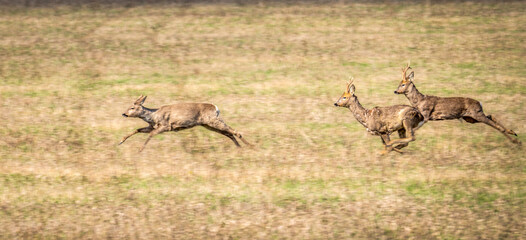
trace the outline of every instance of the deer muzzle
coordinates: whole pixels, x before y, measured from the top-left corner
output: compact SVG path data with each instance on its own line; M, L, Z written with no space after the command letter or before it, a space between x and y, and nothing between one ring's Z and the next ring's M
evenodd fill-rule
M128 117L128 114L127 116L124 112L122 115L124 117Z

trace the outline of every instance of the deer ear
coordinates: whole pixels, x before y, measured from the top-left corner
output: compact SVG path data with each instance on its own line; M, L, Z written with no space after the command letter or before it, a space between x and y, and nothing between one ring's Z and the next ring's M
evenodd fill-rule
M141 95L135 102L135 104L143 104L146 98L146 96Z
M349 88L349 93L353 94L354 96L355 91L355 87L353 83Z
M148 96L145 96L141 99L140 104L142 105L145 101L147 97Z
M407 80L408 78L411 83L414 79L414 72L411 72L407 78Z

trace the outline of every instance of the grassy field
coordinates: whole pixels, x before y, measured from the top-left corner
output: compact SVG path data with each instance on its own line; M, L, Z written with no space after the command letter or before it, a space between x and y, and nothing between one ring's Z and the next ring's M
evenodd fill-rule
M403 155L392 152L386 156L379 156L383 147L379 137L369 135L348 110L331 105L343 92L349 75L355 76L356 93L364 107L409 103L405 97L393 94L401 78L401 69L410 59L415 73L415 85L425 94L472 97L481 101L486 111L517 132L521 141L526 141L526 2L476 4L468 2L425 5L412 3L260 5L150 5L131 7L72 7L36 8L0 7L0 182L0 238L175 239L526 239L526 160L524 148L516 147L498 132L487 126L456 121L432 122L423 126ZM141 93L149 96L144 106L154 107L177 102L210 102L218 105L226 122L255 144L255 148L236 148L229 139L201 128L159 135L153 139L142 153L137 153L147 136L136 135L120 146L116 145L123 136L147 124L139 119L127 119L120 116Z

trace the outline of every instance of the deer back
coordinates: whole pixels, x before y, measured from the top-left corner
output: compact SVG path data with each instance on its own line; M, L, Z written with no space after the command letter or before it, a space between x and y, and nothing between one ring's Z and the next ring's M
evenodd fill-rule
M430 119L434 120L451 119L456 119L461 117L467 114L472 113L482 112L482 106L479 101L470 98L460 97L446 97L426 96L426 98L422 101L417 104L418 108L423 110L422 112L429 114Z
M406 105L393 105L395 106L381 107L375 107L370 110L369 116L367 122L367 126L369 131L376 134L391 133L399 130L403 128L403 120L410 120L417 126L421 122L423 122L423 118L416 108Z
M153 118L156 123L162 125L168 125L176 127L188 127L192 126L199 125L206 123L212 119L218 117L219 113L218 109L215 105L207 103L176 103L178 104L167 105L160 107L154 114Z

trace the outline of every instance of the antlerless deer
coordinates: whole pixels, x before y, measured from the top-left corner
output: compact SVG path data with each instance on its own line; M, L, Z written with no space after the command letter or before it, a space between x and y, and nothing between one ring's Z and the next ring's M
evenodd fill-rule
M398 105L383 107L375 107L371 109L366 109L360 104L356 95L355 94L355 87L351 78L350 82L347 86L346 90L336 103L334 103L335 106L348 108L353 114L357 121L361 123L372 135L380 135L384 146L383 154L394 150L400 153L402 153L401 149L409 145L408 143L415 140L414 131L424 124L424 119L417 109L407 105ZM398 132L400 139L390 140L390 135L394 132Z
M515 132L504 127L501 123L497 122L495 118L490 115L485 115L480 102L471 98L457 97L441 97L424 95L418 91L413 82L414 78L414 73L412 70L408 77L406 72L411 69L408 62L407 67L402 69L403 73L403 78L394 94L404 94L408 99L413 107L415 107L421 112L424 117L426 122L431 121L455 119L459 119L461 118L470 123L475 123L482 122L494 128L502 133L511 141L516 144L522 144L519 140L508 135L508 134L517 136Z
M135 117L140 118L150 125L147 127L137 129L129 135L125 136L119 144L121 144L127 139L137 133L149 133L149 135L139 152L141 152L149 141L154 135L169 131L175 132L197 126L202 126L212 131L214 131L226 136L232 140L236 146L240 147L236 137L242 140L245 144L250 145L242 136L241 134L230 127L218 116L220 112L216 105L205 103L179 103L171 105L167 105L163 106L158 109L151 109L143 106L146 96L141 95L127 111L121 115L125 117Z

